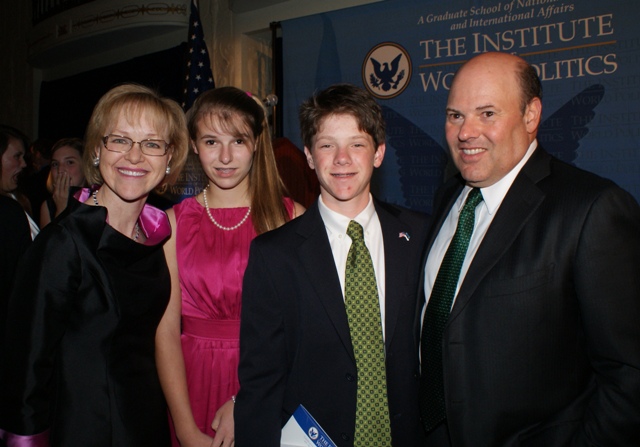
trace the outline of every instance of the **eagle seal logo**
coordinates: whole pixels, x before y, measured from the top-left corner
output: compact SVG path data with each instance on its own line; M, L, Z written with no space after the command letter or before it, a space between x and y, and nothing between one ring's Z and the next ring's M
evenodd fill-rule
M319 434L318 430L316 427L312 426L308 429L308 435L311 440L315 440L318 438Z
M371 49L364 60L362 68L362 74L363 82L367 89L376 97L382 99L388 99L400 95L408 85L411 78L412 70L412 66L410 58L407 51L401 46L392 42L385 42L378 45Z

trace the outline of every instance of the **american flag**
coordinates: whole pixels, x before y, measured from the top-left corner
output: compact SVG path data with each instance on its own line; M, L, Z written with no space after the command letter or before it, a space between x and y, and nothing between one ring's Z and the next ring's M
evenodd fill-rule
M209 55L204 37L203 29L199 14L198 8L194 0L191 0L191 7L188 41L188 53L185 80L184 96L182 106L185 111L189 109L199 94L215 87Z

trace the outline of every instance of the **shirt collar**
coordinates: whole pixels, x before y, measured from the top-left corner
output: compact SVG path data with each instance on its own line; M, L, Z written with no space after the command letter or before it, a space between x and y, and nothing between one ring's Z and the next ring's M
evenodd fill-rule
M371 222L375 214L375 206L374 206L371 194L369 194L369 201L366 207L353 219L347 217L328 208L324 203L321 196L319 196L318 203L319 212L324 222L325 226L331 233L340 234L346 234L348 226L351 220L355 220L361 225L366 233Z
M492 215L497 211L508 191L523 167L529 159L537 147L537 140L534 140L528 148L525 154L518 164L501 179L494 184L485 188L481 188L481 192L484 200L485 205L489 214ZM466 185L461 195L464 199L458 202L459 212L463 206L467 196L472 187Z

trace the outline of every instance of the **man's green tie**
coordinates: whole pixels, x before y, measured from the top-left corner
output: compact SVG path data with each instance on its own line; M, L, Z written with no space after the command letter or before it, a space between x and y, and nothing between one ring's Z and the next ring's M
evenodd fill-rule
M356 421L354 447L391 447L390 423L387 394L384 343L383 341L380 308L372 259L364 241L362 226L353 220L348 224L347 235L353 240L348 254L345 279L345 303L352 343L356 361L357 375L357 392Z
M456 231L445 254L439 270L436 277L424 317L421 340L421 350L422 372L420 391L420 400L422 421L427 433L446 418L444 394L442 355L442 337L451 309L460 274L461 267L465 258L469 243L474 227L476 206L483 200L482 194L478 188L473 188L469 194L460 214Z

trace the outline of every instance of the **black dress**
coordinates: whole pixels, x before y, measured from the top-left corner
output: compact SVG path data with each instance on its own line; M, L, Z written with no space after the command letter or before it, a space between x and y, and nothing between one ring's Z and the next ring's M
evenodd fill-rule
M7 374L3 381L6 391L3 416L0 426L10 434L36 435L33 440L50 435L50 446L79 447L132 447L169 445L166 407L155 365L155 331L169 300L170 280L162 245L171 232L165 213L147 205L141 217L142 229L148 237L145 245L133 241L106 224L106 208L88 206L72 200L60 218L45 228L36 239L21 263L10 303L6 353Z

